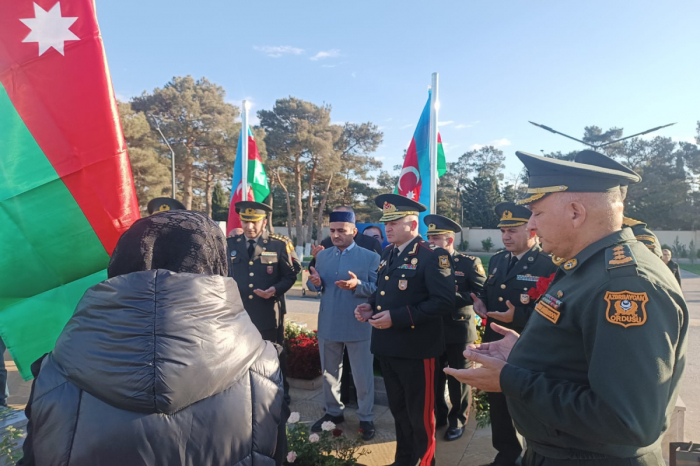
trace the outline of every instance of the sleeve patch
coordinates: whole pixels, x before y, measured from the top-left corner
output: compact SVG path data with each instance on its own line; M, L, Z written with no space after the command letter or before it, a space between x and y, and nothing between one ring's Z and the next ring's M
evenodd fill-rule
M604 298L607 303L606 316L608 322L627 328L633 326L641 326L647 321L647 314L645 306L649 299L646 292L637 293L626 291L617 292L607 291Z
M439 256L439 267L443 269L445 269L450 268L450 264L449 259L447 255L441 255L443 256Z

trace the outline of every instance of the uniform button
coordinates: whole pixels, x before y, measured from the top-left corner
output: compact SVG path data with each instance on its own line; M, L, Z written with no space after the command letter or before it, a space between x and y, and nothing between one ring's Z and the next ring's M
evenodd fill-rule
M405 278L405 274L402 274L402 278Z
M412 325L411 328L412 329L416 328Z
M253 261L249 261L249 265L253 265L254 264Z
M528 288L526 287L522 289L525 291L528 291Z
M506 289L506 285L504 284L502 284L501 287L501 289Z
M255 286L253 284L249 284L249 288L253 288Z
M388 281L390 279L389 276L385 276L385 280Z
M504 301L503 300L503 297L499 297L498 300L500 302Z
M380 293L383 297L385 295L385 291L381 291Z
M252 276L250 277L254 276L254 274L252 271L250 274L249 272L249 276Z
M249 295L248 297L249 299L253 299L253 295Z
M381 311L382 307L381 309L381 306L377 306L377 310Z

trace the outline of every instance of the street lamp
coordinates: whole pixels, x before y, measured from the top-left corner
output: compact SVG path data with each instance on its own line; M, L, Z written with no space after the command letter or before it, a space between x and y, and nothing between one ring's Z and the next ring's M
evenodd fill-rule
M160 134L163 140L167 146L171 153L171 165L172 187L172 198L175 199L176 197L176 190L175 167L175 155L173 150L168 141L164 135L159 125L158 121L153 115L149 115L154 122L157 130Z

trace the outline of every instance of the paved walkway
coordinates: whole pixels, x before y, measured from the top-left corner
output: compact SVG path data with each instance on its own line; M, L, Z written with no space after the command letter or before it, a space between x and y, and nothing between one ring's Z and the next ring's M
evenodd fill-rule
M685 416L685 440L700 443L700 276L681 270L682 286L689 310L690 323L688 335L689 343L685 373L681 388L680 395L687 408Z

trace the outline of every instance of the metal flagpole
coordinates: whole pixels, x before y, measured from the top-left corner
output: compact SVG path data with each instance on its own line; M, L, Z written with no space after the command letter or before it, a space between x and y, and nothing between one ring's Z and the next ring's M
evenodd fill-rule
M432 215L436 213L437 185L437 159L438 137L438 121L439 99L439 92L438 87L439 81L439 77L438 73L432 73L431 95L430 110L430 132L429 147L430 169L430 200L429 211Z
M248 112L249 104L245 99L242 103L242 122L240 143L242 144L241 151L241 201L247 201L248 199L248 143Z

